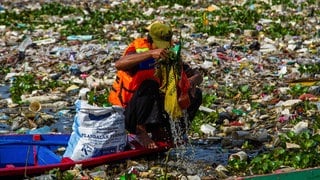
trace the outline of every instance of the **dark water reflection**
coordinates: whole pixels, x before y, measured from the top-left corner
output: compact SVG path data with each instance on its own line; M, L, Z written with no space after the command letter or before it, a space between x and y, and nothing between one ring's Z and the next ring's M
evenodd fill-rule
M9 91L10 87L5 85L0 85L0 99L5 99L10 97L10 92Z
M74 120L75 110L61 110L56 113L56 116L58 116L58 120L53 124L50 127L51 129L61 133L71 133L72 131L72 127Z
M177 169L181 170L186 171L187 174L196 174L202 176L206 176L206 170L209 167L214 168L220 165L227 166L230 155L239 152L239 148L231 149L227 149L222 147L221 142L218 137L213 139L202 139L192 140L184 146L170 150L169 154L170 159L174 161ZM256 150L246 151L249 159L255 157L261 150Z
M228 150L221 148L221 144L218 142L206 144L203 143L203 140L192 140L192 141L185 145L185 146L172 149L170 153L170 157L172 158L176 157L177 159L185 161L189 163L203 164L210 165L221 164L226 165L229 156L232 152Z

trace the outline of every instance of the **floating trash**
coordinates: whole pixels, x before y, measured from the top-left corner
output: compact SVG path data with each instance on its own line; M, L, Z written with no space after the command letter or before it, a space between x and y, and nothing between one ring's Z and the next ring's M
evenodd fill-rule
M40 111L41 109L41 103L37 101L34 101L30 103L29 108L30 111L35 113Z

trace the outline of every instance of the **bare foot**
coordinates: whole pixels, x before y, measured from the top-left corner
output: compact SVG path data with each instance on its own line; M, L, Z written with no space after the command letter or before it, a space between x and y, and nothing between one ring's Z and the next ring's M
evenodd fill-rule
M154 149L158 147L157 146L155 142L150 138L146 131L144 127L140 125L138 125L136 130L136 134L137 140L140 144L146 148L150 149Z

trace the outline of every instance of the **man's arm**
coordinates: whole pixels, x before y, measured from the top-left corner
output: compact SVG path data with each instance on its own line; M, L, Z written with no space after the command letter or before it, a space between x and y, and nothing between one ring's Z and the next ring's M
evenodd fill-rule
M140 63L149 59L149 58L160 59L164 59L168 58L168 50L166 49L153 49L155 50L151 50L144 52L140 53L136 53L123 56L117 61L116 61L115 65L116 69L121 70L129 70L131 69Z

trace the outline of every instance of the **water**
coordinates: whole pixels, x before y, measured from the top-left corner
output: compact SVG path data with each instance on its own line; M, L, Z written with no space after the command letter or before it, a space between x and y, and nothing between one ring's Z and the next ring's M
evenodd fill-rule
M10 87L6 85L0 85L0 99L5 99L10 97L10 92L9 91Z
M197 163L211 165L217 164L221 164L225 165L227 164L227 160L230 154L231 153L223 149L220 148L222 147L218 144L206 146L198 145L193 145L191 144L181 149L178 148L174 149L171 153L171 155L175 156L179 159L183 160L190 163L191 162L197 164Z
M188 123L184 121L183 123L177 123L180 121L174 120L170 120L171 130L173 138L175 148L169 150L168 156L172 163L169 165L176 168L177 170L184 171L188 174L196 174L202 176L206 176L206 170L208 166L213 167L217 165L227 165L228 158L232 152L230 152L221 148L221 144L218 140L220 139L213 139L201 140L203 139L194 140L188 139L183 129L188 129L188 127L182 127L183 124L187 125Z
M73 118L75 114L75 112L66 110L61 110L55 115L59 117L58 118L56 122L50 126L51 129L55 129L57 132L64 133L70 133L72 132L72 128L74 120Z
M222 166L226 167L228 165L228 161L231 155L237 153L240 149L228 149L222 148L221 141L217 138L211 139L202 139L192 140L183 147L174 148L169 151L168 156L170 160L168 164L170 167L175 169L184 174L196 175L201 177L207 176L218 175L216 170L215 170L218 166ZM255 158L259 152L259 150L251 150L246 153L249 159Z
M182 128L179 123L178 121L172 120L170 119L169 121L172 135L173 139L173 142L176 147L180 147L184 145L185 141L184 136L185 136L183 132Z

